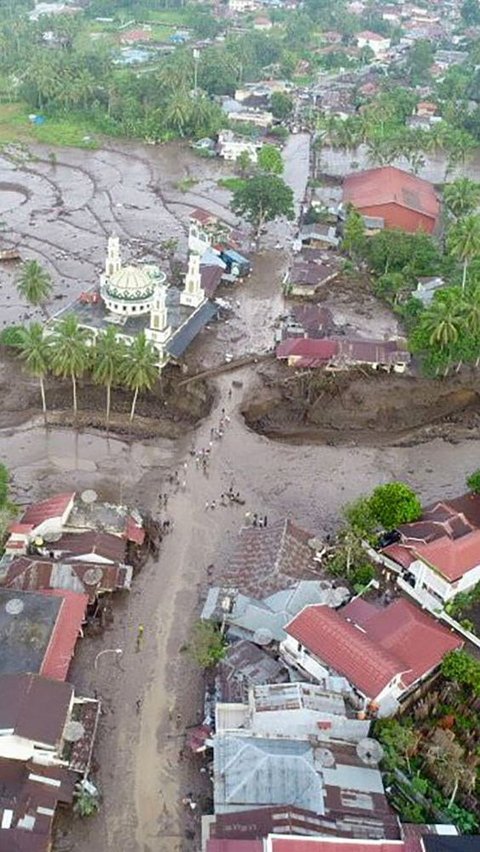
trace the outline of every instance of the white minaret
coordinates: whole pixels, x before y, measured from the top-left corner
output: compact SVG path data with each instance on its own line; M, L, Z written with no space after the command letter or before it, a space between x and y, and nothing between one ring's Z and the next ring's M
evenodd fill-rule
M180 299L180 304L189 307L198 308L205 299L205 294L201 286L200 256L194 253L189 255L188 266L188 270L185 279L185 288L181 294Z
M171 336L171 328L168 324L168 320L166 302L166 296L167 288L162 284L157 284L154 294L150 316L150 326L147 336L160 351Z
M105 277L110 277L121 269L121 259L119 238L113 235L108 238L107 254L105 268Z

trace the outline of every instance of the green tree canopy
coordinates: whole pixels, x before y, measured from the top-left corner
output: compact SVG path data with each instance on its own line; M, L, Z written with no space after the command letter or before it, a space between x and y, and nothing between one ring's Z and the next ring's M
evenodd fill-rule
M77 379L82 376L89 366L90 355L89 348L90 334L85 328L81 327L73 314L69 314L58 322L51 337L51 345L52 349L51 366L54 374L62 378L70 378L72 382L73 402L74 415L77 416L78 407L77 402Z
M257 160L259 169L266 174L275 175L281 175L283 172L284 166L281 154L276 145L266 144L259 151Z
M49 275L36 260L30 260L23 263L20 276L17 283L17 291L33 306L41 306L45 311L45 304L51 296L52 288L52 283Z
M158 354L152 345L147 339L143 331L134 340L131 345L126 348L124 362L121 373L122 379L128 388L134 392L133 397L130 415L130 421L132 421L134 416L138 395L140 391L151 390L158 377Z
M478 206L480 202L480 184L466 177L460 177L451 183L447 184L444 189L444 198L447 208L452 214L457 219L472 213Z
M407 59L407 64L409 69L412 82L416 84L427 82L430 77L430 68L434 61L434 51L431 42L425 39L421 39L416 41L409 51Z
M46 402L44 381L49 369L51 353L51 339L45 333L43 325L37 322L33 322L28 327L21 330L21 338L18 345L20 356L25 362L27 368L30 373L39 380L43 413L45 420L47 411Z
M255 228L258 236L265 223L283 216L290 220L294 218L293 199L293 192L278 175L265 175L261 174L250 179L241 187L234 191L231 205L233 211L238 215L245 217Z
M292 98L284 92L279 91L277 92L273 92L270 101L270 108L274 117L280 120L285 120L289 118L293 111L293 106L294 106Z
M370 508L374 516L385 531L392 531L402 524L418 520L421 515L421 503L414 491L407 484L400 482L391 482L376 487L370 498Z
M347 253L355 259L365 252L366 242L365 227L363 218L359 212L353 207L351 207L346 218L343 233L342 247Z
M456 222L451 228L448 235L448 247L451 255L463 264L462 285L463 290L466 286L468 266L472 260L480 258L480 215L471 214Z
M120 382L126 354L126 350L125 345L118 335L115 326L110 326L97 336L94 349L93 374L94 381L105 386L106 390L106 421L107 429L109 424L111 401L111 389L113 385Z
M448 653L444 658L441 669L442 675L446 678L453 681L461 687L465 686L471 689L476 697L480 697L480 662L471 656L467 651L461 650L456 650Z

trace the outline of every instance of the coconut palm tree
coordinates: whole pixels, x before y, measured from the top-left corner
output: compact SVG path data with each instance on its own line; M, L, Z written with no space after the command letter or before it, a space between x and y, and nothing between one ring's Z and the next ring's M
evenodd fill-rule
M453 225L448 236L448 245L450 253L458 260L463 263L462 286L464 292L466 284L468 265L476 256L480 257L480 216L472 214L470 214Z
M466 177L461 177L451 183L446 185L444 189L444 200L447 208L456 219L472 213L480 204L480 184Z
M22 296L33 306L40 306L48 318L48 316L45 305L51 295L52 289L52 284L50 276L35 259L23 263L20 276L17 282L17 291Z
M462 326L462 318L460 306L456 307L447 301L435 300L429 309L424 312L421 322L422 328L428 336L429 344L432 348L437 346L442 350L457 342Z
M25 361L28 371L39 380L43 412L45 423L47 420L47 411L44 380L49 368L51 349L51 339L45 334L43 325L37 322L33 322L21 331L21 341L19 345L20 353L20 357Z
M71 314L58 322L52 335L52 355L51 364L54 374L63 378L70 377L72 384L74 417L77 418L77 379L82 376L89 365L90 359L89 345L90 341L90 335L88 331L80 326L75 316Z
M106 389L106 426L108 430L110 416L111 400L111 387L120 379L123 362L125 355L125 345L122 340L118 337L116 327L110 326L98 336L95 342L94 355L93 378L97 383L105 385Z
M143 331L135 339L131 345L127 348L123 365L122 374L123 381L129 389L134 391L130 415L130 421L132 421L134 416L139 391L150 390L158 377L158 355L154 348L147 339Z

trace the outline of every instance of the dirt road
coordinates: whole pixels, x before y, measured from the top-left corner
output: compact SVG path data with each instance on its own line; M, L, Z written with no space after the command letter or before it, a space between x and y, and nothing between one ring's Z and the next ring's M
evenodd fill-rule
M319 534L336 523L342 505L381 482L400 477L415 486L425 500L454 495L462 490L466 473L474 467L479 442L470 441L454 446L438 441L409 448L372 448L278 445L248 430L238 412L243 390L238 390L229 402L230 377L220 380L220 394L216 408L193 436L197 447L207 446L223 406L232 409L232 420L221 443L214 441L209 478L196 470L189 455L190 435L175 443L166 441L129 446L97 436L52 431L46 439L41 429L23 431L11 437L0 433L0 454L14 470L19 486L33 481L32 497L47 488L52 491L71 483L77 487L94 486L102 497L118 498L119 494L144 506L156 506L158 493L166 491L166 471L181 468L184 459L188 461L187 486L169 499L168 516L174 523L174 531L164 540L159 559L141 571L130 594L115 603L115 625L101 638L81 641L71 674L80 692L97 690L105 704L96 751L104 800L100 814L90 821L74 823L71 848L77 852L176 852L197 849L192 838L184 835L184 811L179 801L188 790L178 761L184 727L196 723L201 705L200 676L181 648L188 640L190 627L199 612L200 594L206 587L206 566L213 561L219 574L247 509L267 513L272 522L288 513ZM205 503L219 498L232 481L246 499L246 507L205 509ZM94 656L103 648L123 648L122 670L116 667L114 655L103 655L94 669ZM145 625L145 645L139 653L134 652L138 624ZM141 710L137 715L136 700L141 699ZM248 384L247 373L239 376Z

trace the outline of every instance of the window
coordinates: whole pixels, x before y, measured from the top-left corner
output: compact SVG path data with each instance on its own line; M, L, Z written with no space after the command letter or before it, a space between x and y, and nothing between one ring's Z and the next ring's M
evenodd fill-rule
M136 307L134 304L132 307L132 312L136 312Z

